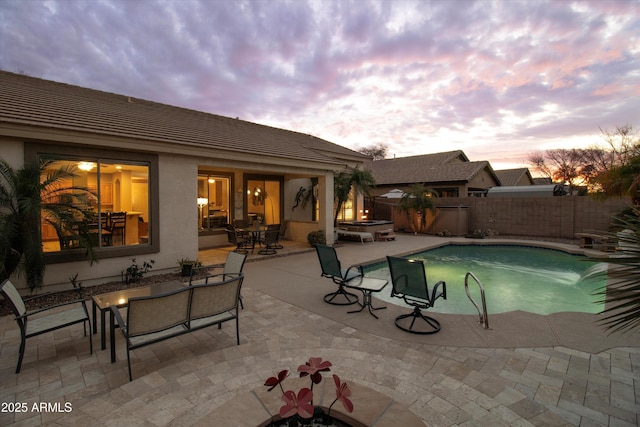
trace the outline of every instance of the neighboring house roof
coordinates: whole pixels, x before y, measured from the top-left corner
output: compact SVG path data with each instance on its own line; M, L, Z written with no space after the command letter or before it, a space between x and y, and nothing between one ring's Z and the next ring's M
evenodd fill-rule
M498 177L502 186L532 185L535 184L528 168L517 168L515 169L496 170L495 173Z
M533 178L534 184L537 185L545 185L552 184L553 182L551 178L547 177L535 177L537 178Z
M358 162L366 160L364 155L313 136L245 121L101 91L0 71L0 125L11 124L106 135L233 152L324 163L332 167L343 164L343 159Z
M373 161L366 163L376 181L376 185L394 185L416 183L468 182L482 170L487 169L494 174L488 161L469 162L466 156L461 150L448 152Z

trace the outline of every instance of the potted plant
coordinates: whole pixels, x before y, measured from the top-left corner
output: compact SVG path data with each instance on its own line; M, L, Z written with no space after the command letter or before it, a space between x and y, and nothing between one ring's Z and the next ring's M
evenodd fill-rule
M311 357L304 365L300 365L297 370L300 377L310 376L310 388L304 387L297 392L293 390L284 390L283 381L290 375L288 370L281 370L276 376L270 377L265 381L264 385L269 387L268 392L279 386L282 393L282 400L284 404L279 411L279 420L275 419L268 426L277 427L281 426L296 427L304 425L315 425L319 423L323 425L343 425L336 424L331 416L331 410L334 404L339 400L347 412L351 413L353 409L353 404L351 400L351 391L347 383L341 381L337 374L332 376L335 387L335 398L331 403L326 414L322 408L314 406L313 400L314 396L313 390L315 385L319 384L323 378L322 372L329 372L332 365L330 361L324 361L319 357Z
M187 257L188 258L183 258L178 260L177 262L180 266L179 271L181 272L181 276L190 276L193 268L196 268L202 265L200 261L196 260L191 260L191 259Z

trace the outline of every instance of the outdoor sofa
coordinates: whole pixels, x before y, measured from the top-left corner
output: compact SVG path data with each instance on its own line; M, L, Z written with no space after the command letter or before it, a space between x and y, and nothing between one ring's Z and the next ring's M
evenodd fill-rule
M111 307L112 313L110 329L112 362L115 362L115 325L119 327L126 341L128 369L130 382L132 378L130 351L142 347L215 325L221 328L223 322L235 320L236 330L236 341L239 346L239 322L238 309L241 286L243 278L243 274L221 274L207 277L203 284L192 285L181 289L157 295L130 298L127 307Z

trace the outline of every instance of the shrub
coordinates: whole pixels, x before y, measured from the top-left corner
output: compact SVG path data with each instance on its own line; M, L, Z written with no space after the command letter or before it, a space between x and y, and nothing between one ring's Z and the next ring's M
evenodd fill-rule
M310 245L312 246L318 243L321 244L326 244L326 236L324 230L317 230L319 231L314 231L310 232L307 236L307 240Z

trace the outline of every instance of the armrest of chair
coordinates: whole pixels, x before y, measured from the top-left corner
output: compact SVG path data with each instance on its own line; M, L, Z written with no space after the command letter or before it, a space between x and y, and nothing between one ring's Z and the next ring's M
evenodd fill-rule
M41 308L31 311L27 311L24 315L20 316L16 316L16 319L21 319L26 318L30 316L56 308L60 307L79 303L83 305L86 311L86 302L83 298L79 300L75 300L57 304ZM50 295L52 294L47 294Z
M189 285L192 285L194 280L203 281L208 276L209 276L211 271L220 269L224 268L224 265L209 265L205 266L196 267L192 268L189 278Z
M22 298L23 302L27 302L32 301L43 298L68 293L75 290L78 295L78 300L85 300L82 286L71 290L66 290L53 292L49 292L37 295L30 296L28 297Z
M112 306L111 309L112 312L116 322L118 326L121 330L126 332L126 324L122 316L118 307L116 306Z
M363 270L363 266L361 265L352 265L346 270L344 280L348 281L349 280L354 279L352 278L363 277L364 275ZM351 277L350 278L350 274L354 269L358 271L355 274Z
M433 304L435 300L441 296L446 300L446 283L443 281L438 281L432 290L431 303ZM442 285L442 291L440 295L437 294L438 290L441 285Z

